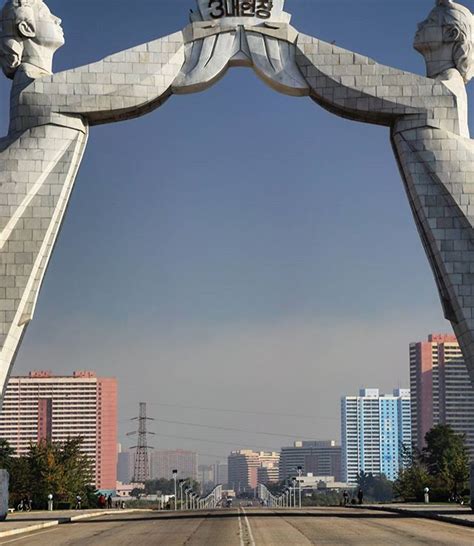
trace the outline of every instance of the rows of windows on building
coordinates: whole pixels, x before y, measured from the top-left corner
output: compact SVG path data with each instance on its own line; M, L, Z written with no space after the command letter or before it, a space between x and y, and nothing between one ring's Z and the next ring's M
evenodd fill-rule
M392 480L396 478L406 459L403 455L413 449L421 450L426 445L425 438L428 431L434 426L440 424L450 425L457 434L464 435L471 461L474 461L474 387L470 378L456 337L451 334L430 334L426 341L413 342L409 346L410 390L398 389L391 395L381 395L377 389L362 389L358 396L348 396L341 399L341 418L342 464L343 480L349 483L355 483L358 472L363 471L377 475L383 474Z
M471 381L458 343L454 335L444 334L431 334L426 341L415 342L410 344L410 384L412 399L412 433L414 445L422 449L425 445L425 435L434 426L438 424L449 424L457 433L465 435L471 459L474 462L474 387Z
M308 484L320 488L341 487L356 483L358 473L362 471L395 479L406 460L404 453L424 447L425 434L437 423L450 424L457 433L465 434L472 461L474 458L474 391L458 343L453 335L431 334L426 341L411 343L409 349L410 389L397 389L391 394L381 394L378 389L364 388L356 395L341 398L341 446L333 440L322 441L310 440L297 442L276 452L265 452L242 449L233 451L226 460L208 464L199 464L197 452L186 450L151 450L148 454L148 475L150 479L170 479L175 469L179 478L199 481L207 490L220 483L240 492L254 489L258 483L271 484L302 474ZM26 453L30 444L43 439L63 441L70 437L81 436L85 439L82 449L93 460L94 484L101 490L114 490L117 483L130 484L133 480L135 452L121 449L117 442L117 381L113 378L102 378L89 371L77 371L71 376L57 376L45 371L34 371L26 376L10 377L0 415L0 437L7 439L17 455Z
M361 389L358 396L347 396L342 398L341 405L342 468L343 480L349 483L356 483L358 474L362 471L376 475L384 475L391 480L395 480L404 461L404 449L411 449L412 442L411 435L411 414L410 391L403 389L395 390L392 395L380 394L379 389Z
M115 378L107 378L97 377L96 373L91 371L75 371L72 376L56 376L50 371L32 371L27 376L11 377L7 386L0 415L0 437L7 440L17 456L26 454L31 444L43 440L63 442L70 438L79 436L83 438L82 451L89 456L93 464L94 484L99 490L114 491L116 484L117 435L117 382Z

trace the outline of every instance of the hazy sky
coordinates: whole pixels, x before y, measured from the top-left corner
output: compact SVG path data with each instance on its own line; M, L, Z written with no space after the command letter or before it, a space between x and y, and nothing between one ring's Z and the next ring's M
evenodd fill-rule
M408 386L408 343L434 331L451 330L443 316L432 276L418 237L390 147L388 129L341 120L321 109L308 98L289 98L268 88L248 69L232 69L221 82L203 94L174 97L152 114L138 120L93 128L66 220L48 272L35 317L20 352L14 374L42 368L69 374L75 369L89 369L119 378L120 433L125 446L132 444L123 434L135 426L127 420L137 414L139 401L148 401L150 415L161 420L152 424L154 447L197 449L208 462L238 447L278 448L298 438L339 440L339 396L356 393L361 386L378 387L385 391ZM370 56L383 63L423 74L424 62L411 46L416 24L426 16L434 0L287 0L285 9L293 13L293 25L304 32ZM88 0L74 1L48 0L51 9L63 19L67 43L56 55L56 71L89 63L103 56L182 29L195 0ZM0 125L6 131L9 85L3 78L0 84ZM243 429L243 432L193 427L167 421ZM174 408L169 404L222 410Z

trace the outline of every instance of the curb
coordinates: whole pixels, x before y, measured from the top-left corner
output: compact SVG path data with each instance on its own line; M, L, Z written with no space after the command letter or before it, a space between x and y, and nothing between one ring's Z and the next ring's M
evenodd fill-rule
M390 512L402 515L407 515L422 519L433 520L456 525L465 527L474 528L474 521L470 521L450 516L438 514L434 512L419 511L393 507L382 507L370 505L364 505L362 506L354 506L351 508L360 509L364 508L370 510Z
M35 531L41 530L46 528L58 526L60 521L56 520L57 521L52 521L35 524L27 527L18 528L0 532L0 538L6 538L12 536Z
M144 510L130 509L116 510L111 511L103 510L99 512L86 513L75 516L58 517L58 519L34 524L26 527L22 527L5 531L0 531L0 539L12 536L41 530L46 528L53 527L64 524L69 524L78 521L97 517L118 514L126 514Z
M76 521L98 517L103 515L103 516L119 514L123 514L132 513L138 510L134 509L117 509L112 511L104 510L97 512L81 514L76 516L69 516L62 518L58 518L59 524L72 523Z

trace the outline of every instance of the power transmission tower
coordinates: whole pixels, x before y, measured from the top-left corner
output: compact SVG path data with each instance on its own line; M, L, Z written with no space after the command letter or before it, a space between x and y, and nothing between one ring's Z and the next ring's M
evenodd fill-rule
M150 479L150 470L148 450L153 449L152 446L148 446L147 436L154 433L147 430L147 421L154 419L147 417L146 403L141 402L139 405L139 416L132 419L133 420L138 420L138 431L131 432L127 434L129 436L138 434L137 445L130 448L135 450L134 471L133 480L134 482L143 483Z

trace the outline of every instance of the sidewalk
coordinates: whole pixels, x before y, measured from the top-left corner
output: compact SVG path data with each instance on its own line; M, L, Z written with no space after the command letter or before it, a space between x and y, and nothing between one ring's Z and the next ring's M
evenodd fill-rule
M446 522L469 527L474 527L474 512L469 505L462 506L455 504L452 505L448 504L401 504L365 504L361 506L354 506L357 508L361 508L385 511L406 515L413 515L413 517L423 518Z
M27 513L16 513L8 515L6 521L0 523L0 538L3 538L29 532L35 531L62 524L71 523L75 521L107 515L128 513L136 511L135 509L96 510L87 510L55 511L51 512L45 511L35 511Z

